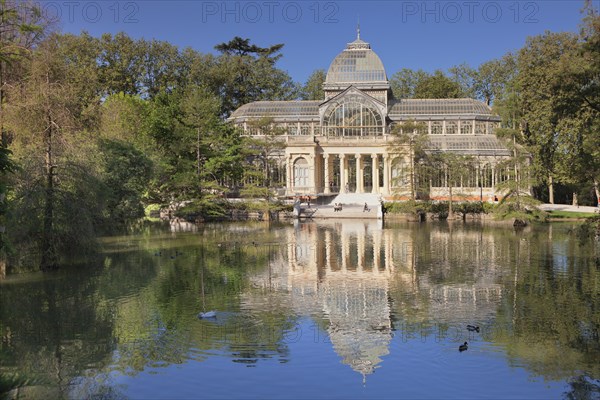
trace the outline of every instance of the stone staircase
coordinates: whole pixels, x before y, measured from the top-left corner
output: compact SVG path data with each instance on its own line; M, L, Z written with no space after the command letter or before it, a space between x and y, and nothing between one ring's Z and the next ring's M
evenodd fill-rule
M326 219L381 219L382 215L380 203L381 201L381 196L377 194L369 194L346 193L337 195L330 203L323 205L311 205L311 207L302 206L299 213L299 218ZM335 211L333 205L340 202L342 205L342 211ZM368 207L368 211L363 210L365 202Z
M375 208L380 205L381 199L381 195L377 194L367 193L341 193L333 199L330 203L332 205L336 203L341 203L345 205L359 205L364 206L365 202L371 208Z

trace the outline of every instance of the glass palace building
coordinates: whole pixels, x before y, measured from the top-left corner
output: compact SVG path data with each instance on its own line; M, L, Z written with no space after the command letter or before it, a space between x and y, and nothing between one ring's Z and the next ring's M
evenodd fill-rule
M444 199L448 197L448 174L442 167L435 173L421 173L422 166L411 167L408 156L409 152L399 151L396 136L391 133L395 124L410 122L428 136L427 150L433 152L452 152L473 157L470 167L461 176L456 193L461 193L465 199L488 201L496 195L495 188L497 182L504 180L509 172L502 164L512 153L495 137L494 130L500 125L500 119L486 104L470 98L452 99L394 99L383 63L368 43L360 39L360 32L355 39L331 63L323 86L325 99L316 101L258 101L243 105L230 116L230 121L240 127L246 135L262 135L252 122L266 118L284 134L280 138L285 144L284 150L273 153L274 166L279 172L282 194L288 196L309 195L314 196L350 193L374 193L388 200L409 198L411 190L410 177L414 175L419 198Z

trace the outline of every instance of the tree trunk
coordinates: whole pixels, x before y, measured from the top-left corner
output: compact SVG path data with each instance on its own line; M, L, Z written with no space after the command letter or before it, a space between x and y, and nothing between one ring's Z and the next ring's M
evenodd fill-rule
M411 138L410 147L410 164L411 168L410 173L410 179L411 195L411 199L413 202L416 200L415 191L415 187L414 158L414 152L412 140Z
M198 183L199 197L202 198L202 184L201 171L202 167L201 162L201 150L200 152L201 134L199 126L197 129L197 143L196 145L197 169L196 173L198 178Z
M516 192L517 206L520 210L521 207L520 202L520 193L519 176L519 172L518 165L519 163L517 155L516 140L515 136L513 134L513 146L514 166L515 182Z
M554 194L553 179L552 175L549 175L548 180L549 198L549 202L550 204L554 204Z
M200 128L197 128L197 142L196 146L197 166L197 176L199 177L201 173L201 163L200 144L201 135L200 132Z
M46 182L45 201L43 225L42 240L42 254L40 270L49 270L56 269L58 265L53 232L54 228L53 226L54 218L53 214L54 210L54 180L53 178L54 172L52 148L52 140L53 122L49 116L49 125L45 135L46 155L45 153Z
M451 184L447 187L449 187L449 204L448 219L453 219L453 203L452 190L452 186Z
M600 185L598 180L596 179L593 180L594 184L594 189L597 201L597 205L599 205L600 207Z

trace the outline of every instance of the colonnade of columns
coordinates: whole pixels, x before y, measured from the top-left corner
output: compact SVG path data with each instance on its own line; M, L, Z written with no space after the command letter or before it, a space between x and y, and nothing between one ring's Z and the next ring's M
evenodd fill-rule
M386 196L395 193L398 189L398 184L408 190L408 183L391 182L398 177L392 171L392 164L396 164L398 156L384 153L366 152L349 153L346 148L346 152L338 153L327 151L322 154L289 154L286 159L287 187L287 193L291 195L299 193L305 194L366 193L380 194ZM497 184L502 181L501 171L496 164L496 160L483 159L474 165L472 180L460 185L461 187L481 191L481 188L488 188L487 192L493 192ZM441 180L437 179L427 178L432 188L447 188L446 176L441 176ZM370 169L371 183L367 184L365 178L369 176L366 169Z
M315 156L299 154L288 156L286 168L288 179L288 193L308 192L329 194L335 192L334 185L339 193L371 193L387 195L391 193L391 157L386 154L376 153L328 153ZM301 173L297 164L300 159L306 160L308 165L308 181L304 184L300 184L297 175ZM365 180L365 172L370 166L371 186L367 187ZM355 160L354 175L350 169L350 160ZM337 168L339 179L334 179L334 172ZM351 175L355 179L350 183ZM338 164L334 166L334 162L339 160ZM382 168L383 172L381 177L380 174Z
M316 232L303 240L299 240L294 236L290 236L288 247L288 262L292 271L305 270L316 272L319 268L326 274L342 274L349 273L353 275L365 273L370 276L388 276L398 267L405 267L412 268L414 260L406 254L412 255L412 246L403 246L396 250L396 258L394 254L394 239L391 234L384 231L373 231L371 235L364 235L356 233L355 235L334 235L332 231L326 230L323 237L318 238Z

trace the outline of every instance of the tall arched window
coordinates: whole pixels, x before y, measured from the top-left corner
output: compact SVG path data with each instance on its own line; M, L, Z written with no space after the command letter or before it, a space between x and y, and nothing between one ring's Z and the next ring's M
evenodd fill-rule
M367 100L360 96L347 96L335 105L332 105L325 113L323 120L324 134L328 136L379 136L383 135L383 118L377 109Z
M308 187L309 175L309 165L307 160L303 158L298 158L294 163L294 187L299 188Z

